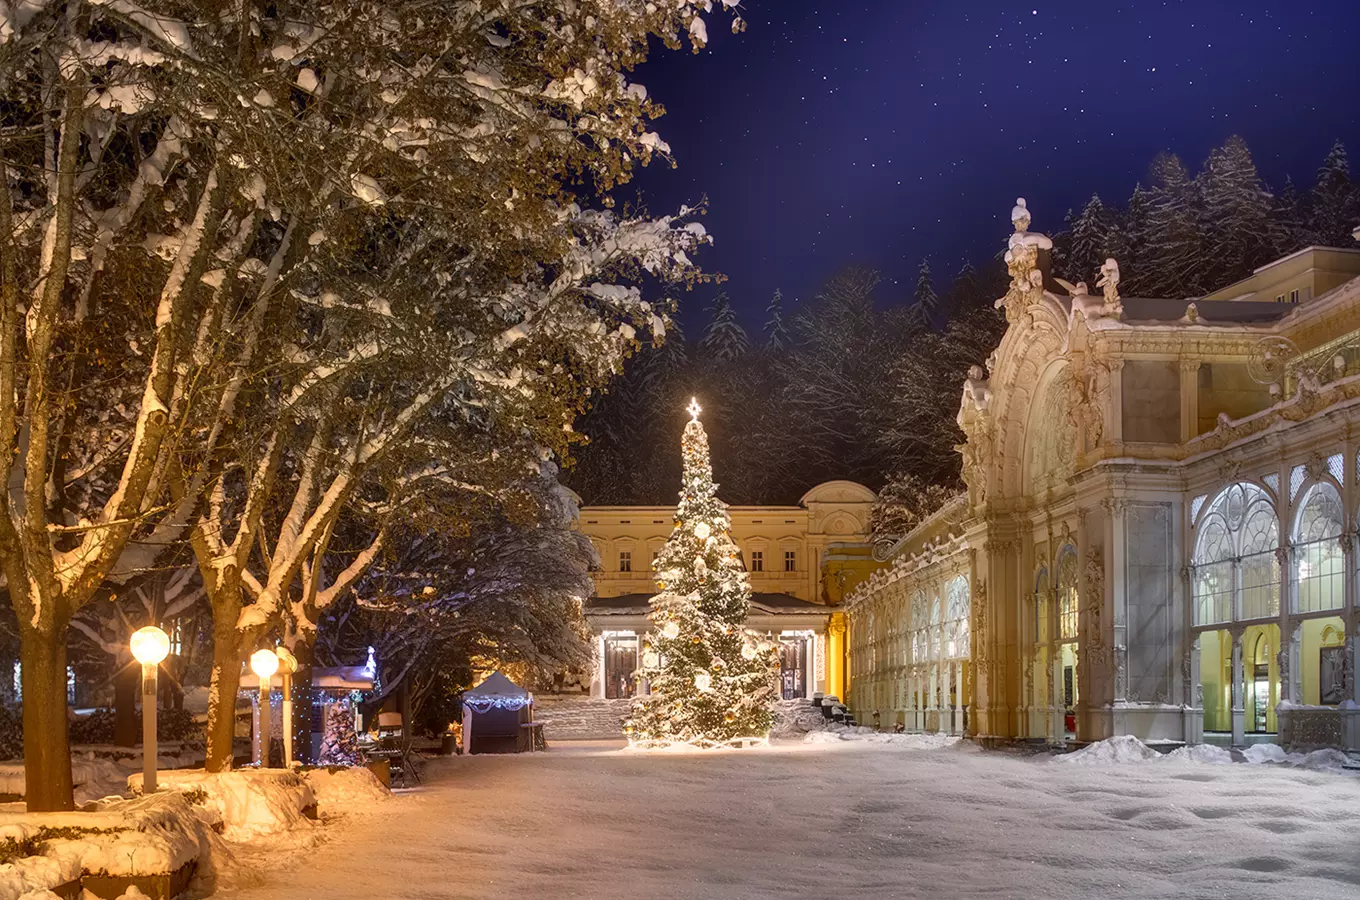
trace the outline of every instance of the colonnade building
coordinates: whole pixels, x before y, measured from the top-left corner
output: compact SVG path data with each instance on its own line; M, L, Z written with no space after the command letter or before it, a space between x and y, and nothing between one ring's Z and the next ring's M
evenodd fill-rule
M959 417L965 491L881 553L887 564L847 598L849 702L857 718L1000 740L1090 741L1128 733L1148 741L1360 746L1360 681L1355 677L1360 595L1355 541L1360 493L1360 251L1310 247L1259 269L1251 278L1204 297L1178 300L1120 297L1118 262L1103 265L1097 293L1053 279L1048 272L1049 239L1029 230L1030 212L1020 201L1006 255L1011 283L998 305L1009 325L995 353L964 382Z

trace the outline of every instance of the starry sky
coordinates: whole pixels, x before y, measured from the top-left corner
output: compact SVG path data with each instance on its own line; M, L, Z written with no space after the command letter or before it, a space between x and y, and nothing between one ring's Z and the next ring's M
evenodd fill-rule
M786 302L811 297L822 280L847 262L871 265L886 273L881 299L910 298L921 258L929 258L940 291L966 259L979 265L1002 249L1015 196L1026 196L1038 231L1061 231L1065 213L1098 191L1106 201L1123 204L1157 152L1169 148L1196 172L1209 150L1234 133L1245 137L1266 180L1278 188L1288 174L1304 189L1335 139L1347 142L1354 169L1360 169L1360 0L1144 0L1140 2L999 2L988 0L743 0L746 33L734 36L720 15L709 17L710 46L703 54L659 51L634 75L668 110L656 127L672 148L678 167L653 164L634 182L650 212L658 214L708 198L706 225L716 242L699 257L703 268L729 276L725 288L748 328L759 329L772 290L781 288ZM692 337L698 334L713 287L681 295L681 320Z

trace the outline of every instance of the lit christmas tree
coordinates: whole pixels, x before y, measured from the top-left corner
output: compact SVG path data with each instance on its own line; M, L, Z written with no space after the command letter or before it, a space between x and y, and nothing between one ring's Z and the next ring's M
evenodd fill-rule
M692 399L682 442L684 473L674 531L655 562L660 593L652 599L650 618L655 629L644 643L640 675L650 683L651 695L637 699L626 729L634 746L649 747L689 744L702 747L728 746L768 735L773 720L772 703L778 693L776 647L745 629L750 586L737 549L730 536L730 521L713 483L707 437L698 417L701 408Z

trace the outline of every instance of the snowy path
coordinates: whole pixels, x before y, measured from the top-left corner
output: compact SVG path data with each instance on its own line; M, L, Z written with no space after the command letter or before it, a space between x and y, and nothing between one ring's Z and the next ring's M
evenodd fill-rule
M433 762L428 790L392 800L371 818L338 824L328 843L264 875L259 886L217 895L228 900L451 900L455 898L694 898L941 898L964 897L1127 898L1353 898L1360 894L1360 778L1268 766L1161 761L1103 766L1066 765L978 751L970 746L928 751L847 743L787 746L712 756L643 755L558 747L546 754Z

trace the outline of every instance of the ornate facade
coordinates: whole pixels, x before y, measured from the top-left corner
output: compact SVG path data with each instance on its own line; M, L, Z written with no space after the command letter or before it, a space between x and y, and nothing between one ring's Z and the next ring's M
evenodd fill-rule
M850 703L859 720L899 721L909 728L962 731L988 739L1096 740L1122 733L1159 741L1360 746L1360 688L1354 675L1358 613L1356 531L1360 488L1360 251L1310 248L1261 269L1244 282L1193 300L1121 298L1117 262L1101 266L1097 294L1049 277L1047 237L1029 232L1030 212L1023 201L1016 205L1006 259L1012 282L1000 301L1009 326L995 353L966 379L959 416L966 492L889 550L890 563L848 599Z

